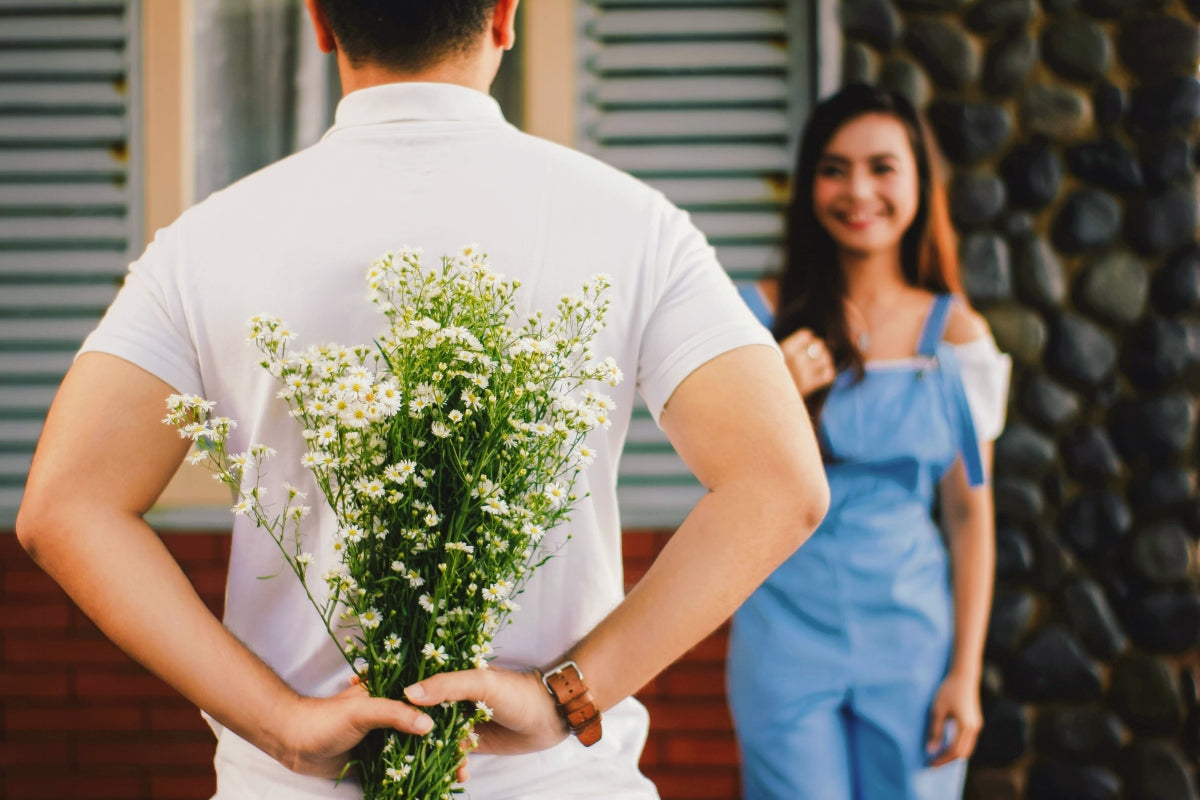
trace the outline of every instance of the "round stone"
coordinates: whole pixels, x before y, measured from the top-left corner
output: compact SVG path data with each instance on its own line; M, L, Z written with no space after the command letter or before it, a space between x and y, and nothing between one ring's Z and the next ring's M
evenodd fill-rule
M1193 399L1187 393L1174 392L1139 401L1128 401L1119 405L1112 416L1110 427L1115 444L1128 463L1145 459L1156 466L1168 463L1187 449L1194 435L1196 411Z
M1152 318L1135 330L1127 341L1126 373L1139 388L1152 391L1168 388L1184 380L1192 365L1200 361L1200 354L1197 350L1198 342L1186 323L1179 319Z
M872 83L876 74L878 57L869 47L857 42L848 42L843 45L842 55L841 80L843 85L855 83Z
M1017 775L1011 770L997 768L973 767L968 774L964 797L975 798L980 798L984 800L1019 800L1021 793ZM981 731L980 738L985 735L985 731Z
M1022 92L1020 100L1020 112L1026 131L1031 134L1039 134L1053 140L1067 140L1075 138L1089 130L1092 125L1090 98L1074 90L1061 86L1045 84L1028 85Z
M1006 198L1006 190L1003 181L994 174L986 172L976 172L964 170L955 175L950 187L950 207L953 220L960 229L965 229L981 227L993 221L1004 209Z
M925 108L933 94L928 79L922 70L910 61L903 58L893 58L884 62L880 67L878 83L882 86L905 97L917 109Z
M1080 397L1040 372L1032 372L1022 385L1017 399L1018 409L1032 421L1053 433L1075 422L1080 415L1081 407Z
M1125 66L1139 78L1145 80L1195 73L1197 61L1200 57L1200 35L1195 24L1170 15L1155 15L1124 21L1119 27L1118 51Z
M1111 242L1119 234L1121 227L1121 208L1117 200L1107 193L1094 189L1079 189L1072 193L1063 205L1055 221L1052 234L1055 245L1064 252L1073 254L1103 247Z
M1029 769L1027 776L1026 800L1062 800L1067 797L1073 800L1117 800L1120 796L1121 783L1118 777L1110 771L1099 767L1044 760L1038 760Z
M1046 27L1042 35L1041 46L1043 60L1059 75L1072 81L1089 82L1105 77L1111 67L1113 54L1112 45L1104 29L1091 20L1081 17L1056 19Z
M1096 707L1050 707L1039 712L1035 739L1038 749L1050 755L1072 761L1102 763L1114 761L1121 751L1127 732L1119 719L1111 713Z
M1102 483L1121 475L1122 465L1114 447L1106 433L1099 427L1092 425L1083 425L1062 440L1061 449L1068 474L1077 481L1087 483Z
M1066 282L1061 264L1053 249L1042 237L1020 237L1010 243L1010 253L1017 288L1022 299L1034 306L1045 309L1054 309L1061 305L1066 295Z
M1157 800L1194 800L1196 793L1182 755L1173 744L1159 741L1138 741L1133 743L1122 759L1121 775L1124 782L1126 797L1139 798L1153 798Z
M945 12L958 10L967 4L970 0L896 0L899 7L905 11L920 12Z
M1143 0L1082 0L1082 7L1088 13L1098 18L1109 19L1117 17L1129 10L1136 8Z
M1151 735L1174 733L1183 719L1183 703L1170 670L1165 663L1149 655L1138 653L1130 653L1118 657L1112 667L1108 698L1108 704L1133 730Z
M988 47L985 55L981 83L986 93L998 97L1004 97L1012 94L1021 86L1037 60L1037 45L1033 38L1022 32L999 39Z
M1074 560L1055 533L1043 523L1035 522L1030 525L1033 530L1031 541L1034 549L1035 557L1034 585L1044 592L1055 592L1066 577L1077 569Z
M1008 197L1013 205L1024 208L1039 209L1049 204L1057 197L1063 174L1062 164L1053 148L1044 143L1020 144L1013 148L1003 160L1001 166L1001 173L1006 183Z
M1089 490L1082 493L1069 503L1059 517L1059 530L1064 540L1079 557L1090 563L1100 564L1111 558L1116 552L1132 526L1132 514L1122 498L1110 492Z
M995 443L994 457L997 469L1007 473L1017 474L1039 480L1054 465L1056 452L1054 441L1017 420L1007 425L1004 431Z
M888 51L899 42L902 28L902 21L894 6L887 0L841 0L837 7L838 20L843 32L847 37L864 42L881 51Z
M1151 517L1172 512L1187 503L1195 488L1193 476L1186 470L1175 468L1161 468L1139 477L1130 485L1128 495L1132 504L1142 516Z
M1102 188L1121 193L1139 190L1144 184L1141 167L1131 152L1116 138L1108 137L1099 141L1080 144L1069 149L1067 155L1068 166L1075 175Z
M996 226L997 230L1005 237L1011 239L1025 238L1033 235L1036 228L1036 223L1032 213L1025 211L1009 211L1002 216Z
M1100 586L1090 579L1082 578L1068 584L1063 591L1063 604L1067 619L1089 652L1102 660L1110 660L1126 648L1128 641Z
M1079 279L1079 295L1081 304L1088 312L1104 322L1115 325L1128 325L1140 318L1144 312L1149 291L1149 279L1145 263L1137 257L1123 250L1113 250L1104 255L1083 270Z
M1117 351L1115 345L1102 330L1084 318L1071 312L1062 312L1056 315L1052 323L1050 341L1046 351L1047 366L1058 376L1070 382L1092 387L1100 386L1111 374L1116 364Z
M1033 0L979 0L967 10L964 18L969 28L980 33L991 33L998 30L1024 27L1032 17L1035 12Z
M1130 117L1132 122L1149 133L1158 133L1170 128L1189 126L1200 118L1200 83L1195 76L1180 76L1141 86L1134 91L1131 104Z
M1192 590L1171 589L1134 595L1126 602L1124 611L1130 636L1138 646L1150 651L1169 653L1181 653L1195 648L1200 639L1200 597Z
M987 633L986 648L989 657L1006 655L1015 651L1030 628L1037 607L1034 595L1027 590L1017 590L1001 588L996 593L993 601Z
M1028 539L1020 529L1010 526L1003 526L996 529L996 579L1002 581L1019 581L1031 574L1034 564L1034 553Z
M1000 477L995 481L993 491L995 508L998 519L1017 524L1035 521L1041 516L1045 508L1045 500L1038 485L1030 481L1009 477Z
M1192 243L1183 247L1173 253L1154 276L1152 294L1155 305L1162 313L1170 314L1200 311L1200 245Z
M1029 644L1008 662L1005 684L1012 698L1032 702L1083 702L1099 698L1101 694L1101 680L1099 671L1090 660L1073 634L1061 625L1051 624L1044 627Z
M1198 220L1196 196L1189 188L1173 187L1159 193L1134 200L1130 205L1126 232L1130 243L1138 252L1149 255L1156 255L1190 242L1195 238Z
M1062 800L1067 797L1076 800L1117 800L1120 796L1121 783L1118 777L1108 770L1097 767L1044 760L1039 760L1029 767L1025 800Z
M1040 315L1029 309L1010 305L988 309L984 309L983 313L1000 349L1022 364L1036 366L1040 363L1047 339L1046 326Z
M994 697L983 703L984 726L980 732L972 758L972 766L1006 766L1018 760L1028 749L1030 741L1029 722L1022 705L1003 697Z
M1142 163L1142 171L1145 176L1147 184L1152 191L1161 191L1175 184L1190 183L1192 176L1192 159L1191 148L1187 140L1177 135L1169 135L1166 139L1146 148L1143 152Z
M1092 96L1093 108L1095 119L1098 125L1106 127L1113 127L1122 120L1127 108L1127 103L1125 94L1121 88L1108 81L1102 81L1097 87Z
M1191 560L1192 548L1186 530L1178 522L1166 521L1153 524L1135 534L1132 540L1132 564L1142 577L1154 584L1171 584L1186 578Z
M1004 240L994 233L978 231L963 236L959 246L959 258L963 271L962 278L965 291L973 304L984 305L1007 299L1011 295L1012 283L1008 247Z
M946 101L934 101L928 108L928 117L935 131L942 151L948 159L957 164L973 164L994 154L1006 145L1013 132L1012 119L1003 107L982 103L965 103Z
M918 17L910 20L904 39L907 48L925 69L934 83L942 89L951 90L963 89L979 78L980 65L979 53L970 38L958 27L939 19Z

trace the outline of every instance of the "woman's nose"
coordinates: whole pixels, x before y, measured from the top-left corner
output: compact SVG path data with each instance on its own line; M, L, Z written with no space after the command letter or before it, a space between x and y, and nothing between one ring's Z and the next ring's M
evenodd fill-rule
M850 195L857 199L865 199L873 196L873 182L869 173L864 170L851 170L847 184L847 190Z

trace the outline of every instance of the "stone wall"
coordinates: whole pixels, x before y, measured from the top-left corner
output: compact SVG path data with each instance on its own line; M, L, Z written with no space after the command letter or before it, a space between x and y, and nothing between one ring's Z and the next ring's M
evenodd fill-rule
M1196 541L1200 537L1196 429L1200 368L1200 279L1195 172L1200 162L1199 0L843 0L837 9L845 38L843 80L874 80L906 94L925 110L951 167L950 193L968 293L1016 364L1007 430L996 445L997 593L988 637L984 692L986 723L972 765L968 798L1193 798L1200 755L1200 608Z

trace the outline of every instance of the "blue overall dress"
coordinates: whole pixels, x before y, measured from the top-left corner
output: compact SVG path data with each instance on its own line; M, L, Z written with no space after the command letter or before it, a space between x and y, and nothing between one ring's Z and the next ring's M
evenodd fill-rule
M931 703L948 667L953 635L953 608L946 546L931 516L936 486L961 453L972 487L985 481L976 435L954 351L941 340L953 298L944 294L934 299L920 338L917 359L869 364L861 382L848 369L837 376L824 405L818 433L831 492L830 511L811 539L770 576L733 617L728 664L729 698L742 755L744 800L947 800L961 796L965 761L930 769L926 741ZM770 316L757 292L743 295L766 324Z

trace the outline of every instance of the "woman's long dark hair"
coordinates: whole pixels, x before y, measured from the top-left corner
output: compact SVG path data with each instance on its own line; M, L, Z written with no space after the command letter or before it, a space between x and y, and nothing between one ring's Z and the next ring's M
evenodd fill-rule
M780 281L773 335L779 342L800 328L808 328L825 341L839 370L849 367L862 375L863 357L849 336L843 299L847 290L835 240L816 219L812 199L817 166L830 140L844 124L867 113L889 114L904 124L914 156L918 175L919 203L915 218L901 239L901 263L905 280L912 286L938 293L962 293L954 232L950 220L934 142L927 126L913 107L902 95L868 84L851 84L817 105L806 125L794 172L792 200L787 213L785 262ZM810 413L818 414L826 392L819 392L808 399Z

